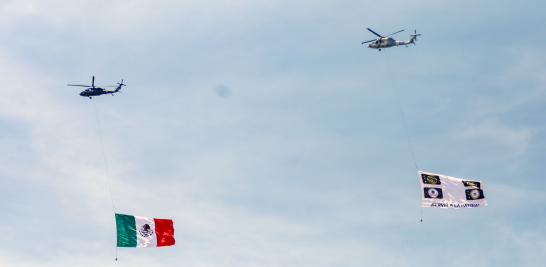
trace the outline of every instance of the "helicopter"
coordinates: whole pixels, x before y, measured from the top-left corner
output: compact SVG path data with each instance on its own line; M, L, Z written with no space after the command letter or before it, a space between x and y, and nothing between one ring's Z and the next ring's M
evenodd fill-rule
M104 86L107 87L116 87L115 90L107 90L103 88L94 86L94 75L92 78L92 84L91 86L85 85L75 85L69 84L66 86L72 86L89 87L82 92L81 91L80 96L92 98L92 96L97 96L105 94L110 94L113 96L114 93L120 92L122 86L126 86L127 85L123 84L123 78L121 81L117 86Z
M395 46L406 45L413 43L415 46L415 42L417 38L417 36L421 36L421 34L417 34L415 29L415 31L410 40L411 41L399 41L395 40L392 38L387 38L387 37L403 31L405 30L402 30L386 36L382 36L369 28L367 28L368 30L379 37L379 38L372 40L364 42L362 42L362 44L371 42L372 43L368 45L368 48L377 49L381 52L381 48L386 48Z

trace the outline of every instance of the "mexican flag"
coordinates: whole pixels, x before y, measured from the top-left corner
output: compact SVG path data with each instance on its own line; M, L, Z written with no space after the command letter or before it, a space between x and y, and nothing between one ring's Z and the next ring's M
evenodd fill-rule
M164 219L148 218L136 216L120 214L115 214L116 219L117 233L117 247L152 247L171 246L175 244L173 222L171 219Z

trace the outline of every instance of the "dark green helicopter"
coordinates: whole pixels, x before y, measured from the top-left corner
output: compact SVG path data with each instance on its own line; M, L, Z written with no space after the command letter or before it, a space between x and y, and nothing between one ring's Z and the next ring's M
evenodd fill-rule
M69 84L66 86L72 86L89 87L82 92L81 91L80 96L92 98L93 96L97 96L107 94L112 94L112 97L114 93L120 92L122 86L126 86L127 85L123 84L123 78L122 81L116 86L103 86L106 87L116 87L115 90L107 90L103 88L94 86L94 75L92 78L92 84L91 86L85 85L75 85Z
M409 35L412 37L409 41L399 41L392 39L394 38L387 37L403 31L405 30L401 30L392 34L386 36L382 36L369 28L367 28L368 30L374 34L380 38L378 38L373 40L362 42L362 44L368 43L371 42L368 46L368 48L377 49L378 49L380 52L382 48L387 48L395 46L405 45L407 48L408 44L414 44L415 46L415 42L417 38L417 36L421 36L421 34L417 34L415 30L413 35Z

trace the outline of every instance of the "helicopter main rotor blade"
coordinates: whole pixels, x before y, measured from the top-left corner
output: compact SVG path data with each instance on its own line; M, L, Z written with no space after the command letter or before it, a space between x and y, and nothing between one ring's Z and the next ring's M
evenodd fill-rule
M377 40L375 39L372 40L364 42L362 42L362 44L371 42Z
M367 28L368 30L379 37L383 38L384 37L380 35L375 32L369 28Z
M401 32L405 30L401 30L399 31L386 36L387 37L395 34Z
M86 87L90 87L92 86L84 85L77 85L67 84L67 86L75 86Z

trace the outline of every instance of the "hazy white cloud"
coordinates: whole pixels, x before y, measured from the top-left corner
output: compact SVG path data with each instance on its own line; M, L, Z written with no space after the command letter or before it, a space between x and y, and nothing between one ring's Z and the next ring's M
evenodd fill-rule
M470 139L479 140L482 142L486 142L491 143L495 146L509 148L505 153L514 157L519 157L526 152L530 142L531 134L529 129L504 126L494 122L482 122L482 123L475 125L469 127L466 131L461 133L461 137Z

